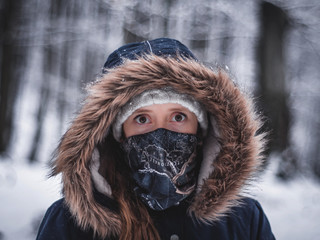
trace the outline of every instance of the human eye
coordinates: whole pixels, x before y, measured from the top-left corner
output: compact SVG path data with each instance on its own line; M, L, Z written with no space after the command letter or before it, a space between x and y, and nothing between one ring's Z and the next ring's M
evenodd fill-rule
M135 117L134 120L139 124L146 124L150 122L150 118L149 120L148 116L144 115L139 115Z
M174 114L171 119L171 121L176 122L181 122L185 120L186 119L186 115L182 113L174 113Z

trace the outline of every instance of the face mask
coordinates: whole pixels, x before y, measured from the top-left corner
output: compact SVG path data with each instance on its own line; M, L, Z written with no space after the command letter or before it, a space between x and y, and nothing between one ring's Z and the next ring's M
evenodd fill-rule
M126 160L131 170L132 177L135 182L134 191L146 205L155 210L163 210L178 204L195 190L198 171L196 157L197 149L199 145L197 135L174 132L166 129L158 129L154 131L140 135L128 137L122 144L126 155Z

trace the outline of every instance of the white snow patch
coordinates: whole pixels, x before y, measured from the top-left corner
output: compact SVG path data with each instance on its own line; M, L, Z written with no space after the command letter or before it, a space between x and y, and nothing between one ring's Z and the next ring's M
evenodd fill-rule
M0 233L1 240L35 239L35 228L37 228L37 220L41 219L46 210L52 203L60 198L60 181L59 177L53 178L47 180L48 169L43 165L28 165L21 163L15 165L6 161L4 162L0 161L0 197L1 201L0 208Z
M258 187L261 190L255 191L256 195L255 197L261 204L268 218L275 236L277 240L284 240L288 239L293 240L318 240L320 235L320 184L311 179L300 176L288 182L283 182L276 178L274 173L277 165L277 159L273 159L272 163L265 173Z

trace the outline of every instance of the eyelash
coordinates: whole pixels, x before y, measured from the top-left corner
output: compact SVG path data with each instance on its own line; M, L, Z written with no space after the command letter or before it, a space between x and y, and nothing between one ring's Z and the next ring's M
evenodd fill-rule
M184 121L187 117L186 114L179 112L175 113L174 113L170 120L171 121L176 122L180 122ZM149 117L143 114L141 115L139 115L134 118L134 119L137 123L143 125L141 124L146 124L150 122L150 121ZM178 121L174 118L177 116L182 116L182 119ZM145 118L145 122L140 122L140 121L142 117Z
M135 117L134 120L139 124L145 124L150 122L150 119L145 115L139 115ZM143 117L146 119L146 122L141 123L139 120L142 116Z
M175 113L171 119L171 121L177 122L181 122L185 120L187 117L184 113L178 112L179 113ZM178 121L173 119L177 116L182 116L183 117L182 120Z

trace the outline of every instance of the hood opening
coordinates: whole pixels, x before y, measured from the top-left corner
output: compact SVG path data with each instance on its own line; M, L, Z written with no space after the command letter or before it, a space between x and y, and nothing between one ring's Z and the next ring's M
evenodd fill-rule
M120 184L116 178L117 174L110 178L109 173L115 170L110 156L116 156L110 129L117 114L120 110L131 98L151 89L169 87L180 93L190 95L197 101L202 103L208 113L209 123L207 135L204 141L202 166L199 174L198 189L189 210L198 220L209 222L217 220L234 206L241 197L241 190L262 162L262 155L264 143L264 134L256 133L261 126L259 118L255 113L250 100L235 86L227 74L222 71L215 72L196 61L183 58L165 58L153 55L149 55L135 60L127 60L120 66L110 69L94 84L90 87L87 98L80 112L62 139L57 151L57 157L53 165L53 174L62 173L65 199L73 215L82 227L90 227L102 236L106 236L110 233L118 233L120 224L119 216L94 201L92 182L99 191L112 199L112 190L116 188L116 184Z

